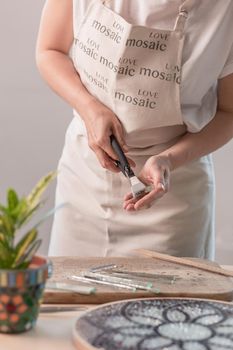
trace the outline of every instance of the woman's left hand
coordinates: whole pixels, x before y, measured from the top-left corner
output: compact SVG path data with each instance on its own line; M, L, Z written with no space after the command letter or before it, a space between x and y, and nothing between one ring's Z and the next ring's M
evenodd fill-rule
M171 166L168 156L158 155L151 157L147 160L138 177L145 185L149 185L152 187L151 191L144 194L138 198L133 198L132 193L128 193L125 197L123 207L127 211L135 211L148 208L158 199L162 197L169 190L170 182L170 172Z

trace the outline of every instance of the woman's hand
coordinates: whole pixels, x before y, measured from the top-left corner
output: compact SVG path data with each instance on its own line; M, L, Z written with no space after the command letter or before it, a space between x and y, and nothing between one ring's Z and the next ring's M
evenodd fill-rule
M127 211L133 211L149 208L156 200L160 198L169 190L170 182L170 173L171 165L168 156L164 156L156 155L158 156L153 156L149 158L146 162L139 175L139 179L146 185L151 185L152 188L150 192L145 194L138 198L133 198L131 193L129 193L125 196L124 201L123 208Z
M110 135L114 134L124 152L128 151L124 138L124 134L122 126L119 120L115 114L107 107L103 104L97 100L93 98L88 104L88 106L82 117L84 121L86 127L89 147L94 151L102 167L107 169L113 172L120 172L119 168L115 165L114 160L117 160L118 158L111 145L110 140ZM135 166L135 163L129 158L128 160L131 166Z
M59 1L55 0L46 0L41 20L37 43L36 56L37 65L40 72L51 88L75 109L85 122L90 146L96 154L102 166L110 171L119 172L112 159L118 159L111 147L109 136L113 133L117 139L122 148L127 151L125 144L122 125L113 112L92 96L83 84L79 75L75 69L73 63L69 57L69 51L73 41L72 14L72 0ZM131 166L135 165L134 162L130 161Z

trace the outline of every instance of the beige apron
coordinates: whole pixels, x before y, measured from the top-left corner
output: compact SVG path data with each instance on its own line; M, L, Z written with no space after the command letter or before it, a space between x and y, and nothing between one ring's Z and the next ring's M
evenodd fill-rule
M66 142L60 162L56 198L57 203L68 202L69 206L55 215L49 254L56 255L99 256L128 255L131 249L142 247L177 255L195 256L213 258L213 213L214 207L212 165L211 157L204 157L172 172L170 192L149 209L133 213L125 212L122 208L123 197L129 190L129 184L122 174L114 174L101 168L94 153L89 149L85 132L80 132L80 117L75 117L66 133ZM99 0L93 0L90 4L81 25L74 32L75 38L72 53L72 59L83 83L90 92L106 105L113 110L120 120L126 132L126 141L130 149L129 154L137 164L136 173L140 171L149 156L156 154L174 144L187 128L183 123L180 101L181 69L185 25L188 14L187 7L181 6L173 31L163 30L130 24Z

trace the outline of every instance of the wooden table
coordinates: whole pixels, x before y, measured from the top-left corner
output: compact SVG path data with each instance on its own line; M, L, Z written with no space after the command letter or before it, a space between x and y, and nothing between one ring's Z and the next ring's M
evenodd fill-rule
M35 329L25 333L18 335L0 335L0 350L76 350L72 342L72 328L74 324L77 317L83 311L71 311L69 312L65 312L46 314L41 314L38 319L37 324ZM233 271L233 265L231 266L223 266ZM93 305L85 305L89 308L94 307Z

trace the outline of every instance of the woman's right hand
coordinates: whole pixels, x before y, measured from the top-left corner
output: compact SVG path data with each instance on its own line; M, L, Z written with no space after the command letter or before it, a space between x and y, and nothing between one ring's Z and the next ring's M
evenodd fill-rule
M69 57L70 48L73 42L72 13L72 0L61 1L53 0L47 0L44 6L37 43L37 65L42 75L54 91L70 104L83 119L87 130L89 146L95 153L103 167L114 172L120 171L112 161L118 159L110 144L110 136L112 132L125 152L127 150L125 144L122 125L114 113L102 103L94 98L85 87L75 69L73 63ZM131 165L135 164L131 161Z
M94 151L102 167L107 169L113 172L120 172L119 168L115 165L114 160L117 160L118 158L111 145L110 140L110 135L114 134L124 152L128 151L124 138L124 134L123 129L121 123L115 114L106 106L99 101L93 98L88 104L88 105L82 116L86 127L89 147ZM131 166L135 166L135 164L130 158L128 160Z

